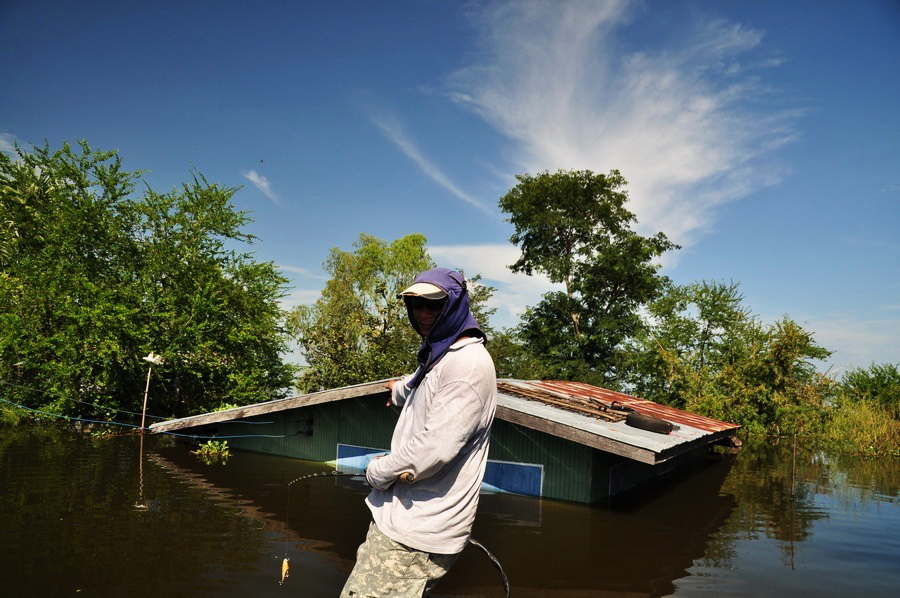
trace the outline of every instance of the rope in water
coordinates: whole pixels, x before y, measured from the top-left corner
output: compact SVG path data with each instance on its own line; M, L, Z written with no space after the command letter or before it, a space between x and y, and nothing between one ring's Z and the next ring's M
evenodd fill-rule
M501 579L507 598L510 596L510 586L508 578L499 561L484 545L470 536L467 542L484 552L501 575ZM362 477L366 474L362 472L351 473L336 471L329 471L325 472L319 472L302 476L295 479L288 483L288 486L300 481L313 478L320 478L341 476L358 477Z
M470 536L468 540L468 543L482 550L488 557L500 573L502 582L507 598L509 598L510 592L510 586L509 581L498 559L482 544Z

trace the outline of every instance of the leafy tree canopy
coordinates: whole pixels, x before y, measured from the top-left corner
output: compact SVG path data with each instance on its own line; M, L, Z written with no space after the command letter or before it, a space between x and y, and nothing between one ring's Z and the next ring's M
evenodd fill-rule
M816 344L811 334L787 317L771 325L764 325L745 308L737 283L703 282L682 286L670 286L664 295L647 306L651 322L631 343L627 352L626 377L635 393L680 408L740 424L755 432L780 432L821 425L826 401L832 391L830 380L815 370L813 361L827 358L831 352Z
M409 370L415 365L415 350L419 343L418 337L408 324L404 305L396 297L418 273L435 266L425 250L425 236L412 234L388 243L366 234L361 234L352 253L334 247L323 266L331 277L326 284L321 297L314 305L299 306L291 313L290 323L308 365L298 380L298 389L308 392L391 377Z
M299 306L290 314L291 329L304 353L308 366L299 378L298 387L307 392L388 378L412 372L416 368L415 353L422 341L409 324L404 303L396 297L421 272L436 266L425 249L426 239L422 234L410 234L389 243L367 234L361 234L351 253L334 247L324 266L330 277L319 300L313 305ZM493 310L487 308L486 304L494 289L479 283L479 276L469 278L470 303L475 317L490 337L489 317Z
M678 248L661 233L646 238L634 232L635 217L626 207L625 179L615 169L605 176L587 170L517 175L518 184L499 200L499 205L516 229L510 240L521 248L522 256L510 267L514 272L545 273L552 282L563 283L565 291L547 293L541 302L526 312L518 332L527 347L543 364L544 376L606 384L613 383L615 376L615 353L618 346L642 326L637 309L658 296L668 279L659 275L656 260L663 252Z
M112 409L140 409L148 364L140 358L152 351L163 356L165 363L154 369L149 413L180 415L209 411L222 403L245 404L285 395L294 371L280 359L286 343L279 300L284 295L286 281L270 263L259 263L230 247L254 240L241 230L249 219L229 202L236 190L209 183L200 175L167 194L146 188L140 196L134 192L141 173L124 171L116 152L93 151L85 141L76 150L66 144L56 152L46 146L27 152L17 147L17 158L0 154L0 304L0 378L3 396L24 404L61 413L96 416L113 415Z

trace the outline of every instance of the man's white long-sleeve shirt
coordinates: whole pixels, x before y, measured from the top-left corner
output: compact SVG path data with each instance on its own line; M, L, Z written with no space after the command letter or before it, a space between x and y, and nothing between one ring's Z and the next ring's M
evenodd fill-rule
M454 343L416 389L409 390L402 381L394 385L392 402L403 407L391 441L391 453L370 463L367 469L367 480L373 489L366 500L378 528L386 535L398 542L422 551L449 554L460 552L466 545L474 521L480 488L486 466L491 426L496 408L496 374L491 358L481 338L464 338ZM409 484L396 478L407 471L415 475L415 481Z

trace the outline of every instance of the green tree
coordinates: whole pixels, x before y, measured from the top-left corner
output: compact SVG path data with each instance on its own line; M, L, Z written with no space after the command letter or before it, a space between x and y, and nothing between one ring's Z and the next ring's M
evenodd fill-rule
M544 374L545 370L540 358L530 351L514 329L496 332L491 336L487 348L491 355L496 369L497 378L511 378L523 380L534 380L548 378Z
M873 364L867 368L854 368L843 375L841 381L841 390L842 400L849 404L865 401L869 401L879 405L887 410L894 419L900 419L900 364Z
M661 297L646 306L648 325L629 344L626 381L642 395L681 408L685 407L690 397L703 394L710 379L725 366L747 356L754 342L760 338L760 327L743 304L737 283L703 282L681 286L669 285Z
M525 345L541 362L544 376L613 385L616 377L616 352L622 342L642 327L639 308L659 295L667 279L659 275L656 260L665 251L677 248L661 232L646 238L634 232L635 216L627 208L626 181L617 170L606 175L585 171L564 171L517 176L518 184L499 200L499 206L516 229L510 240L521 248L522 256L510 268L515 272L546 274L552 282L561 283L565 290L546 294L540 303L526 311L517 333Z
M404 304L396 298L417 274L435 266L425 250L426 238L419 234L407 235L389 244L370 235L361 234L352 253L334 247L324 266L330 277L319 300L313 305L298 306L290 315L290 324L308 364L297 383L299 389L308 392L391 377L413 370L415 364L415 351L421 341L408 323Z
M420 234L410 234L389 243L367 234L361 234L351 253L334 247L323 268L331 275L316 304L296 307L290 315L290 327L304 353L308 366L297 381L298 389L308 392L388 378L413 372L416 366L415 354L422 341L410 325L404 303L396 296L411 283L417 274L436 266L425 249L426 238ZM493 312L487 305L494 288L480 283L480 275L467 278L472 313L489 337L493 334L488 320Z
M649 325L630 344L627 363L628 381L636 394L691 411L740 424L752 432L786 433L803 428L809 432L819 430L824 422L827 402L833 391L831 380L815 370L813 361L827 358L831 353L816 344L811 334L787 317L771 325L762 324L744 305L736 283L703 282L682 286L671 286L662 297L648 305Z
M17 160L0 153L0 220L9 232L0 241L0 375L4 395L29 406L72 415L107 416L115 409L137 410L141 406L146 366L140 357L152 351L164 355L165 365L155 369L150 412L178 415L207 411L224 402L244 404L285 395L294 370L280 359L286 344L283 315L278 304L287 283L270 264L253 262L251 256L225 247L253 239L239 230L249 219L229 202L236 190L212 185L198 175L180 189L162 195L147 188L141 197L134 192L141 173L123 171L116 152L93 151L84 141L77 152L67 144L53 152L47 146L28 152L17 148Z

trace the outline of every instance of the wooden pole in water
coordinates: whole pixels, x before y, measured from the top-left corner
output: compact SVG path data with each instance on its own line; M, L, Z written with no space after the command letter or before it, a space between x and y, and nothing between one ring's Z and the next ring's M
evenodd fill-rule
M791 492L790 496L793 501L795 494L796 463L797 441L796 433L794 433L793 440L792 468L791 487Z
M150 380L152 369L152 364L148 369L148 373L146 383L142 414L141 427L141 433L143 436L145 429L145 418L146 414L148 397Z

